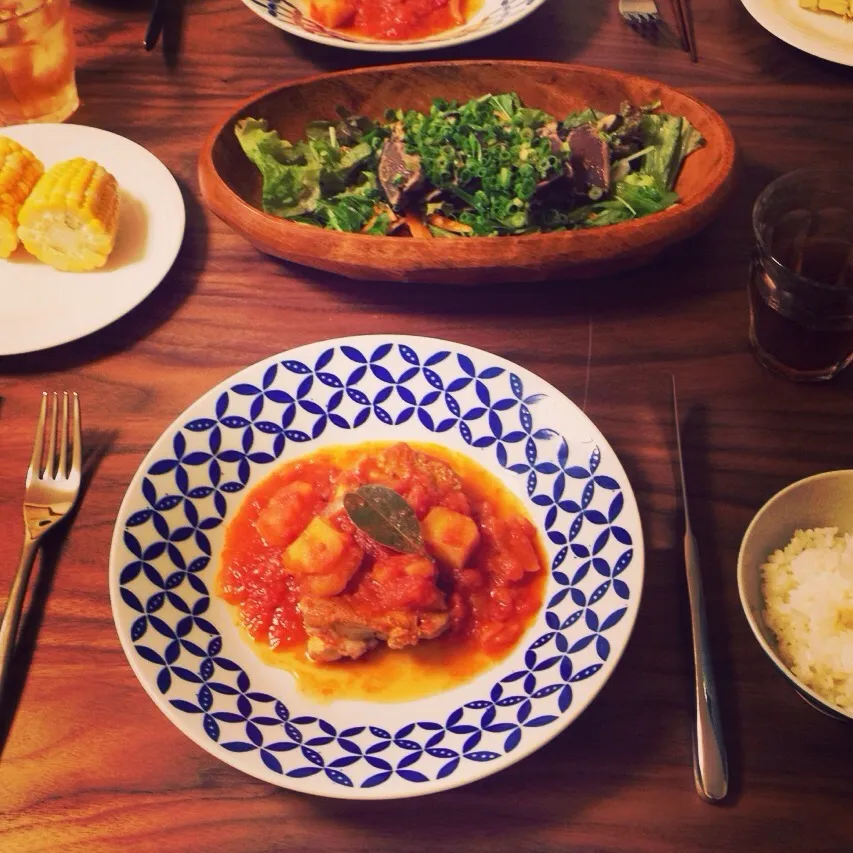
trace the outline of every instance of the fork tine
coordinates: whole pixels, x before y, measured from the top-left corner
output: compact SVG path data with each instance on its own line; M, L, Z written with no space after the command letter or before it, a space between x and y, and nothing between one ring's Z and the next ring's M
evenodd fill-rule
M48 442L48 450L44 468L45 476L50 478L54 478L56 474L56 437L58 414L58 396L56 392L53 392L50 419Z
M82 470L82 448L81 425L81 415L79 397L78 392L73 392L72 396L73 400L73 407L74 421L72 437L72 451L70 475L80 475Z
M41 469L43 450L44 431L45 427L47 406L47 392L43 392L41 401L39 417L37 423L34 442L33 451L30 464L27 474L27 484L34 478L39 477L41 473Z
M64 391L62 399L62 410L60 422L60 433L59 456L58 475L66 479L68 475L67 463L68 455L69 424L69 396L67 391Z

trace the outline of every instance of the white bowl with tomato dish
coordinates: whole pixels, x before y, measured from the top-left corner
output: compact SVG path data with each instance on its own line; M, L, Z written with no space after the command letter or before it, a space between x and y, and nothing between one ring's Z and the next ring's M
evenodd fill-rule
M124 651L144 689L172 723L213 756L272 784L322 796L362 799L410 797L455 787L494 773L545 745L583 712L603 687L627 645L638 610L643 586L643 539L636 501L624 471L605 439L573 402L529 371L493 354L455 343L409 336L375 334L304 345L247 368L206 393L168 427L138 468L118 513L110 559L110 588L114 619Z
M496 33L516 23L542 5L547 0L243 0L244 4L263 19L286 32L311 41L352 50L383 52L404 52L448 47L473 41Z

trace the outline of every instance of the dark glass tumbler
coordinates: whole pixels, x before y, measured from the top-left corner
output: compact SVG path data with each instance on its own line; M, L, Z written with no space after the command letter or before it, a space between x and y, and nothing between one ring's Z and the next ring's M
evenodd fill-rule
M760 363L794 381L819 381L833 378L853 361L853 179L838 173L815 169L803 169L784 176L771 183L758 198L753 209L753 226L756 241L749 280L750 342Z

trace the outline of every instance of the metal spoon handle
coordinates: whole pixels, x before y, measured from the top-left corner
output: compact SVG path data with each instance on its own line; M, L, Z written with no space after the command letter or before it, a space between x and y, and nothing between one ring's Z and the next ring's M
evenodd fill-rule
M684 549L691 617L695 681L696 716L693 733L694 778L697 791L704 800L711 802L722 800L728 792L728 770L715 683L709 649L702 583L696 542L688 525L684 539Z

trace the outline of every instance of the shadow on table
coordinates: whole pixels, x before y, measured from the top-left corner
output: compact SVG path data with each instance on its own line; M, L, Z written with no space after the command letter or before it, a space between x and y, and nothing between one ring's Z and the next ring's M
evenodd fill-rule
M556 2L546 3L521 21L494 35L456 47L399 54L341 49L313 42L282 33L282 37L297 55L309 61L320 70L333 71L360 66L382 65L400 61L411 62L470 59L489 59L504 58L568 61L590 42L608 15L607 5L599 0L573 0L572 3Z
M0 704L0 759L3 753L25 685L43 621L46 603L51 593L57 564L61 556L66 538L84 501L96 471L104 457L108 454L118 434L114 431L83 430L83 470L81 482L81 491L77 504L64 521L46 535L36 556L36 563L30 580L25 609L22 614L3 700Z
M0 357L0 375L17 375L66 371L128 349L166 323L192 293L204 268L208 250L208 235L206 223L200 203L182 181L178 180L187 212L184 240L173 267L160 284L138 305L122 317L107 326L76 341L31 353Z
M164 64L170 69L177 67L180 56L184 30L187 25L184 0L172 0L163 4L161 9L163 24L159 42L153 51L162 53ZM152 12L152 0L79 0L81 6L95 8L110 15L114 20L113 26L119 27L130 26L138 29L141 44Z
M714 10L715 20L727 23L720 37L726 42L739 44L748 54L751 61L759 68L762 81L795 84L807 82L813 85L830 85L844 82L849 86L853 81L853 67L820 58L789 44L777 37L768 38L768 34L749 12L745 4L735 3L724 9Z
M589 316L594 320L640 315L655 316L660 305L672 306L696 293L720 289L721 279L710 271L707 260L718 255L716 247L725 241L713 224L703 232L663 252L645 265L615 274L586 279L573 279L528 283L521 282L472 286L437 285L428 283L360 281L278 260L287 274L298 278L310 287L332 293L350 310L371 314L378 309L429 316L480 317L510 314L517 317ZM734 244L727 244L727 263L740 265L745 270L738 284L745 286L750 237L747 232ZM731 286L729 279L723 279L723 287Z

